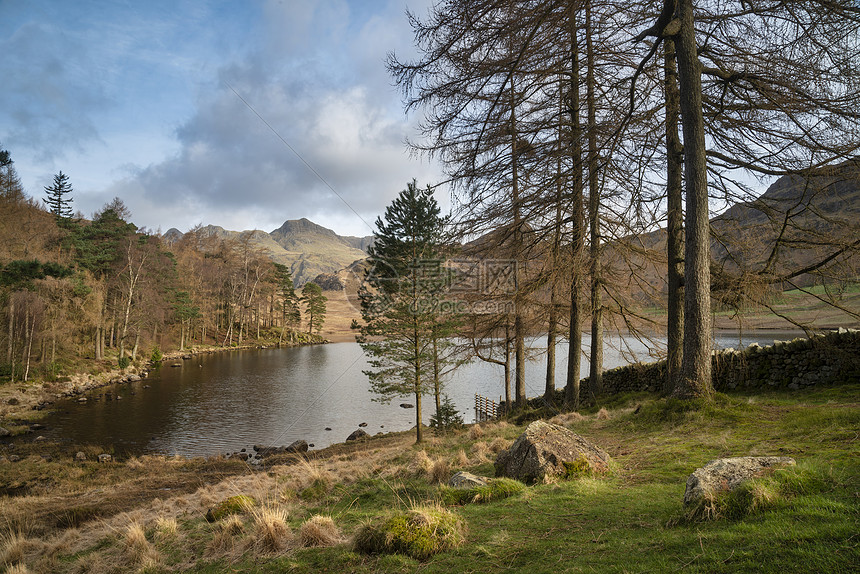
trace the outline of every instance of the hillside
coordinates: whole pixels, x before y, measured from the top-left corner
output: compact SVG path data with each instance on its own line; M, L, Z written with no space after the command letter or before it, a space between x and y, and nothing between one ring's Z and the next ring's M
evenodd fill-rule
M267 253L273 261L286 265L290 268L295 284L299 287L323 273L334 273L346 267L355 261L366 256L365 250L372 240L372 236L361 237L341 236L329 229L303 218L298 220L288 220L280 227L268 233L260 230L231 231L211 224L198 230L200 236L249 242L252 246ZM183 235L178 230L172 229L163 235L169 241L174 242Z

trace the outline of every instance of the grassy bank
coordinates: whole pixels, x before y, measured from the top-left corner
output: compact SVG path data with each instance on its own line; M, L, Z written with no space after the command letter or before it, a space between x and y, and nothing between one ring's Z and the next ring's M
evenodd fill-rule
M492 477L494 456L524 430L508 422L479 425L414 446L412 433L391 434L355 443L336 445L303 459L270 459L262 471L253 471L235 460L146 457L100 464L92 460L98 449L87 449L88 461L78 462L54 445L34 443L20 462L0 462L0 562L16 572L319 572L719 572L850 572L860 563L860 499L860 385L790 394L720 395L715 403L697 408L643 394L615 397L590 411L558 415L555 419L606 449L618 465L610 478L583 478L508 490L505 495L454 506L439 485L459 469ZM762 487L769 494L755 505L740 506L716 520L686 521L681 502L687 475L715 457L743 455L787 455L796 458L799 466ZM357 550L353 539L372 525L403 523L402 515L426 524L436 514L457 525L456 541L439 553L422 553L422 561L403 554L370 554ZM205 511L236 494L252 498L254 503L238 505L228 517L210 524Z

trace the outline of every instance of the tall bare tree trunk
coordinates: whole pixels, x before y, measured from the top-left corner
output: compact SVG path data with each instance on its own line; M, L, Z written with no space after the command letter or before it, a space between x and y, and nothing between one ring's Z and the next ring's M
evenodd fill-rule
M600 206L598 171L598 155L596 125L596 84L594 73L593 31L591 17L591 0L585 2L587 67L586 72L586 97L588 132L588 173L589 195L590 259L591 286L590 290L591 308L591 345L589 387L592 395L599 394L602 390L603 338L601 283L601 243L599 210Z
M704 124L702 106L701 69L696 46L692 0L678 0L677 15L680 21L680 30L676 42L680 96L680 106L684 140L684 160L686 191L686 221L684 286L685 292L683 357L681 376L672 395L682 398L710 397L712 393L711 377L710 280L710 247Z
M675 41L671 37L664 39L664 73L667 169L667 261L668 269L667 334L667 377L664 383L665 394L671 394L681 373L683 350L684 306L683 274L684 254L682 169L683 165L683 151L678 132L678 119L680 111L675 48Z
M515 90L514 79L512 74L510 95L511 105L510 120L511 140L512 184L513 232L513 253L516 264L514 305L515 309L514 331L515 345L515 403L518 410L524 408L526 403L525 374L525 348L524 344L525 330L523 315L523 304L519 281L522 244L521 229L522 225L518 173L517 151L517 130L515 106Z
M580 264L582 260L584 237L582 139L582 128L580 118L580 103L579 88L580 74L576 2L570 2L568 10L568 23L571 42L571 75L568 99L568 112L571 124L571 138L570 147L572 158L572 169L570 210L571 222L571 273L568 366L565 400L568 407L576 411L579 407L582 340L582 310L581 295L582 285Z

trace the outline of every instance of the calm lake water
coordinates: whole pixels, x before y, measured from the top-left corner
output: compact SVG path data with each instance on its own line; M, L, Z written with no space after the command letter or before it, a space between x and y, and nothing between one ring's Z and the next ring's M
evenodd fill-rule
M360 346L351 342L287 349L266 349L215 353L181 361L182 367L164 366L140 382L99 389L87 395L92 399L110 392L122 400L61 401L55 405L56 412L47 419L45 437L114 447L117 453L158 453L194 456L233 452L256 444L280 446L301 438L320 448L343 440L363 422L368 433L408 430L414 427L415 410L400 408L400 402L413 403L415 397L407 396L385 405L374 401L363 369L368 368ZM456 371L445 388L467 422L473 421L475 392L497 400L505 395L502 367L475 360ZM648 361L648 347L637 341L628 341L616 336L607 338L605 368L626 364L634 355ZM543 394L545 370L544 357L538 349L535 358L527 363L526 377L528 397ZM780 333L746 334L740 343L736 334L716 337L719 347L741 347L751 343L772 344L774 338L789 339L793 335ZM558 345L556 386L564 386L567 366L567 344ZM425 425L434 409L432 396L423 400ZM583 360L582 374L588 374L588 362ZM534 340L532 346L540 348L540 340Z

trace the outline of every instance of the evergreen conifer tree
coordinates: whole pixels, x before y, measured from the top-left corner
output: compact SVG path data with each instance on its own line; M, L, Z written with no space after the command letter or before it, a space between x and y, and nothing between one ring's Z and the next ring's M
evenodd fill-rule
M49 208L49 211L54 214L55 218L59 221L71 218L73 212L71 207L72 199L71 194L73 190L67 175L61 171L54 176L53 185L44 187L46 192L45 201Z
M386 402L397 396L414 395L416 410L416 442L423 441L421 396L436 390L438 396L440 363L445 354L439 352L441 333L450 331L446 327L453 319L443 316L440 310L446 283L446 273L442 264L441 241L444 222L430 188L419 190L414 180L399 195L376 222L377 230L374 244L368 248L370 265L359 293L364 323L357 338L368 358L371 369L365 371L370 380L372 391L380 396L375 400Z
M308 318L308 333L319 333L325 320L327 298L322 293L321 287L315 283L311 282L305 284L302 290L302 300L305 304Z

